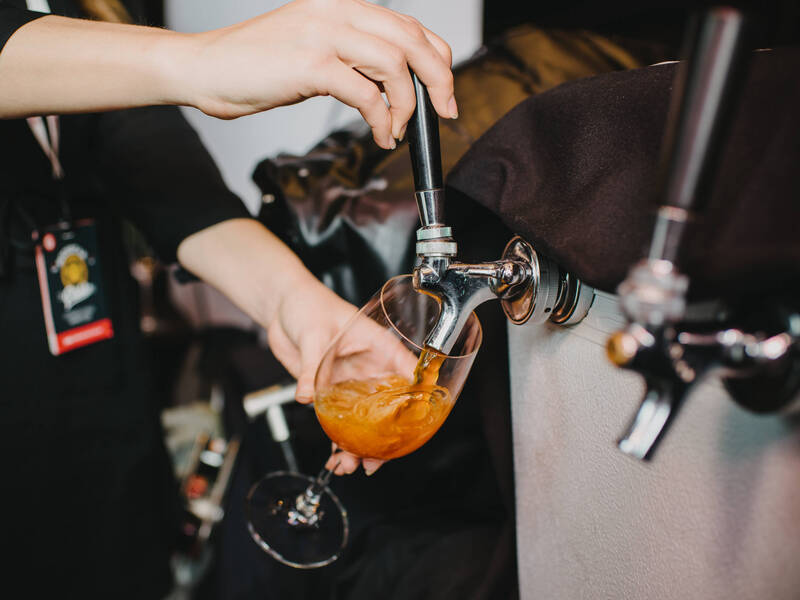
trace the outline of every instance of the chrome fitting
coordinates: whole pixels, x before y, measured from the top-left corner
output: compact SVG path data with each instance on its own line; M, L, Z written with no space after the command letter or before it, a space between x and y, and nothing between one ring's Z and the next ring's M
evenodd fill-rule
M689 282L688 277L680 273L671 261L659 259L645 259L633 266L625 280L619 285L618 290L623 311L630 320L654 327L659 327L665 324L678 322L684 317L686 309L686 301L685 297Z

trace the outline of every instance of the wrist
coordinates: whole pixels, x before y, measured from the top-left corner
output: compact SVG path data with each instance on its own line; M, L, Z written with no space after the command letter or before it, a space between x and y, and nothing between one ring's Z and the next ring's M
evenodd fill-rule
M167 41L162 51L163 57L159 62L169 95L166 103L193 107L209 115L225 119L243 115L241 108L218 95L219 78L225 76L228 69L234 67L223 62L219 63L214 54L214 46L225 33L225 28L199 33L176 33L174 37Z
M199 34L183 33L164 30L164 34L157 39L149 52L150 59L155 80L160 93L157 99L159 104L197 107L200 85L196 57L199 50Z
M298 266L283 272L286 276L277 278L273 277L269 281L271 296L276 301L263 303L262 308L264 312L261 324L267 329L281 319L281 315L291 312L291 308L304 304L308 298L315 297L319 294L319 287L326 287L297 259ZM280 283L276 284L275 279L281 279Z
M213 225L186 238L179 246L177 252L179 262L188 270L215 287L227 296L248 315L262 326L267 327L275 320L282 306L314 290L309 286L321 285L307 269L293 252L255 219L236 218Z

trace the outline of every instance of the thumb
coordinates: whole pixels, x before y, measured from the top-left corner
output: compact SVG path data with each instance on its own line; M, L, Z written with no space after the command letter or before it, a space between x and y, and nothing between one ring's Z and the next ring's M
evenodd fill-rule
M298 402L306 404L312 402L314 398L314 385L317 368L322 357L324 346L318 338L310 340L301 347L300 358L301 367L297 382L296 399Z
M362 463L365 474L368 476L372 475L379 468L383 465L385 461L377 459L365 458L367 459L362 459Z

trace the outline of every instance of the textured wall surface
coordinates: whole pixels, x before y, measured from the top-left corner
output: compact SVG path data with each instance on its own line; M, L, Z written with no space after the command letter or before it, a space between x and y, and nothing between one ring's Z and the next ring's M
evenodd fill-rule
M615 443L638 405L643 386L637 376L613 368L604 356L603 342L621 321L614 296L600 295L587 320L570 330L538 325L510 326L510 344L521 600L627 599L784 600L800 598L800 428L798 420L751 414L735 406L715 379L700 384L687 402L650 464L639 463L617 451Z

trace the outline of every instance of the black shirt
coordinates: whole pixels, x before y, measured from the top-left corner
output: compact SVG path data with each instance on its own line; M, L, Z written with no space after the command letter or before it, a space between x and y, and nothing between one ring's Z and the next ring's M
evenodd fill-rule
M175 107L163 107L61 117L61 159L66 175L65 184L73 217L96 218L105 285L116 337L54 358L49 354L31 248L25 246L33 228L55 224L60 215L50 164L23 120L0 120L0 242L12 253L0 286L0 454L3 458L0 492L0 539L12 558L3 565L9 590L12 580L21 578L27 597L40 597L44 588L56 587L64 597L162 598L171 584L168 562L175 533L177 497L169 460L164 447L147 354L139 340L136 294L122 242L121 221L128 218L144 233L164 261L173 261L177 247L186 236L223 220L250 216L238 198L227 189L213 162L197 136ZM24 10L24 1L0 1L0 48L16 29L38 15ZM70 2L50 0L53 13L80 16Z

